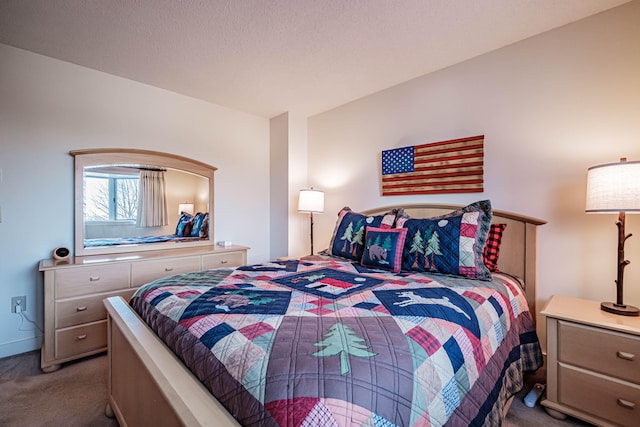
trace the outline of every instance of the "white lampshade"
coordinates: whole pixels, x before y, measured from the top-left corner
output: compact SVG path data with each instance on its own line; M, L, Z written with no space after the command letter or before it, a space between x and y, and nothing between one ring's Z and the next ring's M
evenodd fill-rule
M193 215L194 211L194 204L192 203L180 203L179 206L178 213L180 214L183 212L189 213L189 214Z
M324 192L318 190L310 189L306 189L304 190L300 190L299 198L298 211L301 212L305 212L320 213L324 212Z
M586 207L586 213L631 212L640 213L640 161L627 162L625 158L619 162L594 166L588 169L587 184Z

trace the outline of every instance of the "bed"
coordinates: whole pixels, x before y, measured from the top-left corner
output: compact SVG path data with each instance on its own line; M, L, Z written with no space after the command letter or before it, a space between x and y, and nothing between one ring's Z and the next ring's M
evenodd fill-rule
M174 234L122 237L111 237L89 238L84 239L84 248L91 248L130 245L142 245L151 243L172 242L192 242L205 240L209 240L209 212L199 212L194 215L181 211Z
M110 246L133 245L137 245L162 242L190 242L204 240L209 238L191 237L187 237L172 235L161 235L159 236L143 236L114 238L104 238L84 239L84 248L90 248Z
M169 277L142 286L129 303L116 297L104 300L109 314L109 401L106 413L116 416L121 425L289 425L499 425L512 397L522 386L522 372L536 369L543 363L535 330L535 253L536 227L544 221L489 209L486 203L462 207L418 205L377 209L360 213L342 209L328 250L323 255ZM500 229L498 271L487 272L477 261L485 248L490 224ZM449 228L456 231L453 245L445 231ZM453 257L453 272L443 270ZM446 255L451 246L457 255Z

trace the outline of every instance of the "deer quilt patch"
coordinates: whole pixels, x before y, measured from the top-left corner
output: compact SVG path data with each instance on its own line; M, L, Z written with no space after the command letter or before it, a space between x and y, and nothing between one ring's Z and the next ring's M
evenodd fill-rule
M374 293L392 315L397 316L419 317L432 319L436 318L455 322L477 337L481 337L477 318L472 305L462 296L453 290L445 288L424 288L418 289L374 291Z

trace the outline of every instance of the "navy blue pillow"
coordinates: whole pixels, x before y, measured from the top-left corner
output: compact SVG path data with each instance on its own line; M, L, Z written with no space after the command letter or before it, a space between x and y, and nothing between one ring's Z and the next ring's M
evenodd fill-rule
M362 256L361 265L373 268L390 270L395 273L400 272L402 263L402 257L407 228L385 229L366 227L366 246Z
M204 237L203 235L204 231L206 231L208 223L208 213L197 212L193 219L193 225L190 234L191 237Z
M364 251L364 244L366 227L387 228L391 228L395 219L396 211L391 211L383 215L369 216L359 213L352 212L350 208L346 207L339 212L339 218L330 243L330 254L336 256L354 260L360 262Z
M492 217L491 205L488 200L474 203L461 209L439 217L420 219L404 217L396 221L396 228L402 227L407 229L402 262L402 271L432 272L486 280L490 279L491 275L483 261L483 252Z
M175 234L180 237L186 236L185 235L185 230L188 224L192 219L193 218L191 214L185 212L181 212L181 215L178 221ZM186 235L189 236L188 232Z

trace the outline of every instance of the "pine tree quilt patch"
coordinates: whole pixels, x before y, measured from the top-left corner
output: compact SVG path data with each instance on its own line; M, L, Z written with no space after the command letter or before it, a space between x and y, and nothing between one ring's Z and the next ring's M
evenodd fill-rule
M517 283L505 275L496 274L491 281L477 281L418 272L394 274L388 271L366 268L355 262L328 256L314 256L295 261L267 263L230 270L212 270L164 278L139 288L130 304L216 398L243 426L428 426L493 424L500 416L506 398L521 388L521 371L535 369L543 362L528 305Z

